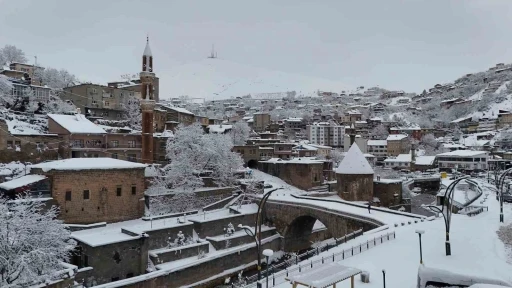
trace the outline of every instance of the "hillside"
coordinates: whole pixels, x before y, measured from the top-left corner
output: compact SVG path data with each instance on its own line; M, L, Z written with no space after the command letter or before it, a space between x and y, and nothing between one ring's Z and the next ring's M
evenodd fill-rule
M317 90L333 91L338 92L352 88L343 83L326 79L305 76L249 66L217 58L218 59L206 59L173 67L167 70L163 69L158 71L158 75L162 80L160 84L161 98L172 98L187 95L191 98L204 98L208 100L218 100L250 94L254 97L265 98L270 95L260 95L266 93L283 93L289 91L296 91L297 95L316 95Z

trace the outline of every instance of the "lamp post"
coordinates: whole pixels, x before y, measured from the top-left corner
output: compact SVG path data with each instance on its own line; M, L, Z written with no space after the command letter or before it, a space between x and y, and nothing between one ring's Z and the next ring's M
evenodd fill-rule
M503 194L504 187L503 187L505 183L506 177L512 170L512 168L508 168L510 169L505 170L503 174L500 177L497 184L497 193L499 193L500 209L500 222L504 222L503 205Z
M432 210L442 214L444 219L445 224L446 236L445 244L446 256L451 256L451 248L449 235L451 223L452 210L453 196L453 192L457 184L461 181L469 178L469 176L464 176L457 179L450 184L446 189L444 200L442 204L442 208L440 209L436 206L427 206ZM444 210L446 205L446 211Z
M269 261L269 257L273 255L273 250L269 249L265 249L263 252L263 254L266 258L267 269L266 270L266 288L268 288L268 284L269 270L269 265L270 265Z
M256 244L257 252L257 260L258 280L261 280L261 224L262 226L261 216L264 206L272 193L276 191L285 188L276 188L265 193L258 205L258 208L256 216L255 225L255 230L253 231L250 227L239 224L238 227L245 230L246 234L254 238Z
M386 275L385 277L386 273L385 269L382 270L383 278L383 288L386 288Z
M420 255L420 264L423 264L422 253L422 242L421 237L423 233L424 235L425 231L423 230L416 230L415 232L418 234L419 238Z

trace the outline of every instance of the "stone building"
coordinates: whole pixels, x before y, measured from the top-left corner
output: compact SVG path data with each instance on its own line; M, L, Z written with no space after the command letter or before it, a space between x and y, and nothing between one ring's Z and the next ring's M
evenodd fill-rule
M350 201L373 201L373 180L374 172L372 168L357 145L354 143L346 154L340 164L336 169L337 189L338 194L342 199Z
M17 79L26 79L27 75L30 80L30 85L46 85L42 81L41 77L39 77L40 73L37 72L44 70L44 68L39 66L32 65L24 63L12 62L14 63L9 64L9 70L4 70L0 71L0 73L9 77Z
M259 132L266 131L268 126L271 122L270 114L266 113L254 113L253 118L253 127L254 131Z
M402 203L402 180L398 179L380 179L380 177L377 177L377 180L374 181L373 189L374 195L374 203L382 207L390 207L398 205Z
M147 165L109 158L100 158L96 159L86 158L75 158L35 164L30 166L32 174L46 176L50 181L50 194L60 208L60 217L65 223L74 224L88 224L102 222L116 222L140 218L144 213L144 171Z
M404 134L395 134L393 135L389 135L386 140L387 142L387 152L388 156L397 156L400 154L405 154L409 152L410 148L410 142L408 138L408 135Z
M56 134L44 133L46 134L29 133L14 128L15 123L7 123L7 120L0 120L0 163L7 163L16 161L36 163L47 160L53 160L58 159L58 152L59 144L63 138Z
M165 130L172 130L174 131L179 124L190 125L197 121L195 114L191 112L184 108L168 105L157 105L155 109L155 126L157 132L161 132ZM200 124L203 126L207 125L205 120L201 120Z
M296 158L289 160L285 160L277 158L273 158L266 161L260 161L258 164L258 169L266 173L279 178L291 185L301 189L306 190L316 186L320 186L323 182L323 177L324 161L305 157L303 158Z

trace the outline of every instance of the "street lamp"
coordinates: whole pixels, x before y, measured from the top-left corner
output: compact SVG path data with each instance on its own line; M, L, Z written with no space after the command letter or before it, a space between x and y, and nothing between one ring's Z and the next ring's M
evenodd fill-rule
M416 230L415 232L418 234L419 238L420 255L420 264L423 264L422 255L422 242L421 237L423 233L424 235L425 231L423 230Z
M272 193L276 191L285 188L276 188L265 193L258 205L258 209L257 211L255 223L255 230L251 229L250 227L239 224L238 227L244 230L246 234L254 238L256 244L257 252L257 260L258 280L261 280L261 224L262 226L261 216L264 206Z
M385 269L382 270L383 278L383 288L386 288L386 275L385 277L386 273Z
M497 193L499 193L500 209L500 222L504 222L503 205L503 193L505 181L506 176L512 171L512 168L506 169L499 179L498 183L497 184Z
M436 206L427 206L432 210L442 214L444 219L445 224L446 236L445 244L446 256L451 256L451 248L449 236L450 229L451 223L452 209L453 197L453 193L456 185L461 181L470 178L469 176L464 176L459 178L451 183L446 189L444 200L442 204L442 208L441 209ZM446 211L444 210L446 205Z
M273 250L269 249L265 249L263 252L263 254L266 258L267 269L266 270L266 288L268 288L269 266L270 266L269 259L273 254Z

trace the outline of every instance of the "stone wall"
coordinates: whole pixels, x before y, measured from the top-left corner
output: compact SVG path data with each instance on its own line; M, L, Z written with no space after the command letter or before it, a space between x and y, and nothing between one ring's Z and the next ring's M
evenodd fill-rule
M88 224L100 222L116 222L140 218L143 214L144 208L143 194L144 192L144 168L138 168L136 169L96 170L66 171L60 171L52 170L45 172L39 169L32 169L32 174L43 174L50 178L52 185L52 189L51 194L58 204L60 208L60 217L65 223L74 224ZM71 200L66 201L66 192L71 191ZM89 199L84 199L85 190L89 190ZM122 193L118 197L117 190L120 187Z
M195 256L197 256L201 253L209 253L209 242L203 242L201 243L196 243L189 245L183 246L167 249L161 249L157 251L152 252L151 251L149 255L154 264L157 265L163 263L174 261Z
M398 180L395 181L387 179L380 181L374 181L373 188L374 186L374 196L381 201L377 204L383 207L388 207L392 206L397 205L402 202L402 181Z
M145 273L147 267L148 253L147 238L135 238L134 240L119 242L96 247L92 247L84 243L77 244L82 248L82 264L93 267L95 269L77 275L77 282L84 280L88 287L95 285L128 278L140 275Z
M236 230L238 230L237 226L240 224L250 226L254 226L255 221L256 213L253 214L234 214L231 216L226 216L222 218L213 219L209 220L210 219L202 220L194 219L188 220L194 223L194 229L197 234L199 238L204 238L218 235L222 235L225 233L224 230L230 222L234 225Z
M214 287L223 284L225 278L235 275L241 269L247 270L249 268L255 266L255 256L257 252L256 247L252 247L230 252L218 258L211 258L206 261L199 263L181 270L171 272L156 278L146 279L140 279L140 281L123 287L128 288L159 288L163 287L170 288L179 287L193 284L195 288L201 288ZM278 238L263 244L261 249L271 249L278 252L282 240ZM216 277L215 279L198 284L194 284L204 279L211 277ZM226 271L232 271L227 274Z
M307 190L313 187L321 185L323 182L323 163L287 163L284 160L282 163L278 163L258 162L258 169L266 173L281 179L287 183L300 189Z
M232 196L235 189L234 187L210 187L208 188L202 188L190 193L183 192L181 193L176 193L169 189L169 193L154 195L145 195L145 202L147 206L146 216L154 216L172 213L177 213L202 209L202 208L226 198Z
M173 242L177 238L177 234L181 231L187 237L193 237L193 224L188 222L178 226L168 227L158 229L143 231L149 235L149 239L148 248L150 250L164 248L168 246L169 237Z
M338 195L343 199L349 201L372 201L374 196L373 189L373 174L336 174L337 180L337 187Z

